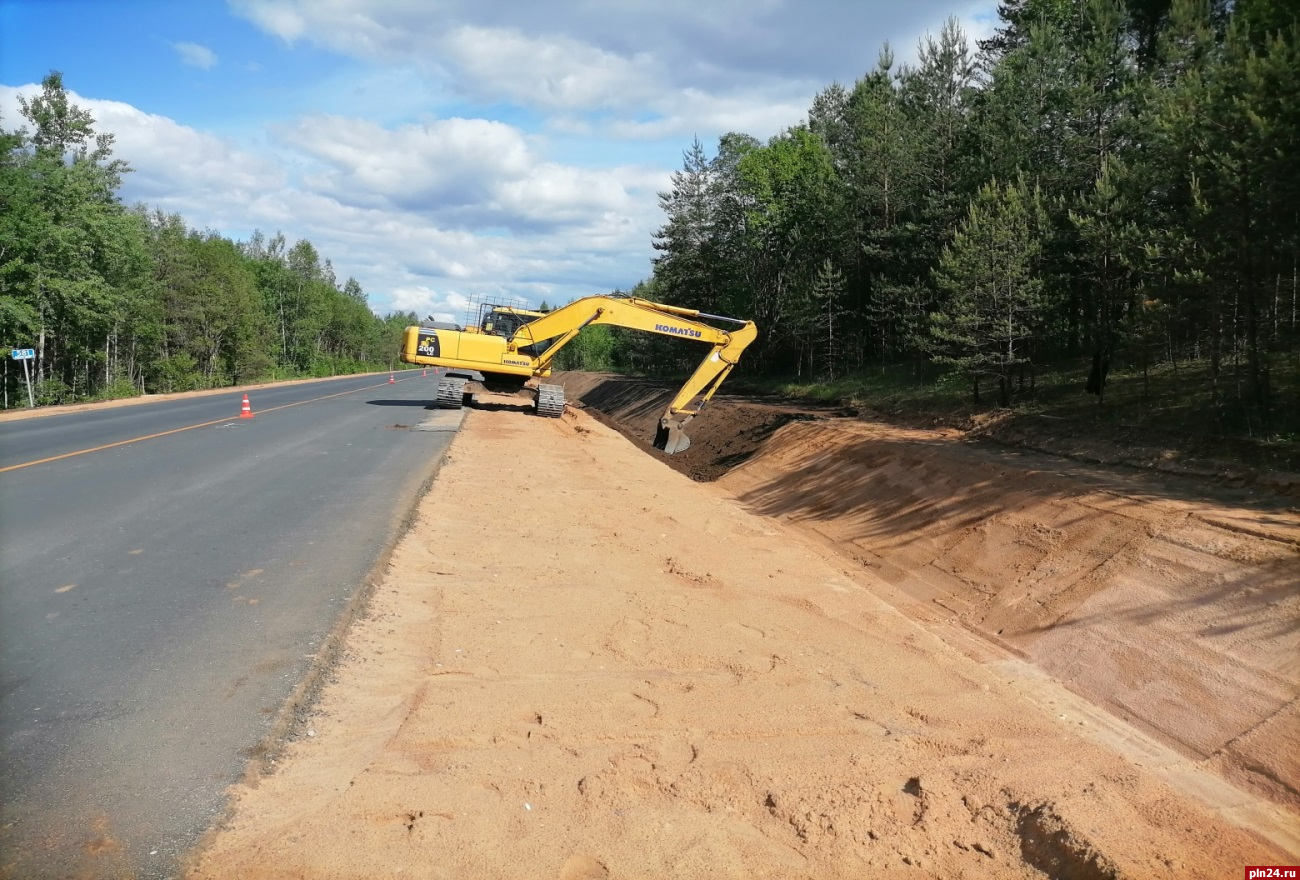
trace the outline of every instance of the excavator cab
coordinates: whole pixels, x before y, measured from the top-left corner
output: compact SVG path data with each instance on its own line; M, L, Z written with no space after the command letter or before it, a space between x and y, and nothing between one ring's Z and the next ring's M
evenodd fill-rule
M522 327L546 315L547 312L493 304L485 304L481 307L479 324L482 333L501 337L510 340L514 338ZM518 351L530 357L536 357L546 350L548 340L538 340L530 344L519 346Z
M478 325L482 333L511 339L520 327L542 316L543 312L523 309L489 303L481 305Z

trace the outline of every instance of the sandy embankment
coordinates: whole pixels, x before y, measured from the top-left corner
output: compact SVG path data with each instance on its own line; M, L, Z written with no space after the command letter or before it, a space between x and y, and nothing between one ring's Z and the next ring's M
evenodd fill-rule
M667 462L698 478L715 478L752 511L781 520L878 575L876 594L918 620L954 623L1036 665L1076 693L1158 738L1197 768L1212 770L1280 804L1300 810L1300 512L1292 499L1257 490L1089 465L1055 457L963 442L959 432L908 429L785 404L723 399L692 425L695 446ZM639 443L649 436L670 394L635 382L586 374L564 374L571 391Z
M323 694L317 717L268 778L237 790L231 822L212 839L192 877L989 877L1228 877L1248 864L1284 863L1295 858L1224 818L1104 744L1124 731L1083 701L959 627L907 617L877 596L893 587L879 575L787 524L746 511L724 487L695 484L580 412L552 422L503 408L471 412L366 618L355 626L335 680ZM1281 808L1250 802L1284 825L1295 819Z

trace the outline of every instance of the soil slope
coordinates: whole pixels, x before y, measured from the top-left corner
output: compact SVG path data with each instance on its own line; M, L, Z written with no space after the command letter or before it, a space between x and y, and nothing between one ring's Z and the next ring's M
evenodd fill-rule
M728 487L696 484L581 412L543 421L503 404L471 412L390 571L311 720L273 774L235 792L235 808L193 869L192 877L713 877L1218 878L1238 875L1243 864L1284 864L1288 854L1169 786L1161 775L1118 755L1095 734L1106 718L1014 657L950 627L907 617L877 596L890 586L875 571L836 555L811 535L736 504ZM767 479L754 467L751 494Z
M1212 499L1195 483L1166 476L1103 469L1048 456L962 442L959 432L912 430L796 406L724 398L713 404L687 429L694 442L685 455L660 458L696 478L717 478L753 511L792 523L880 576L889 588L878 594L920 620L951 619L1029 660L1076 692L1244 786L1292 808L1300 807L1300 516L1288 500L1240 489L1234 504ZM670 395L649 383L591 374L563 374L570 394L643 445Z

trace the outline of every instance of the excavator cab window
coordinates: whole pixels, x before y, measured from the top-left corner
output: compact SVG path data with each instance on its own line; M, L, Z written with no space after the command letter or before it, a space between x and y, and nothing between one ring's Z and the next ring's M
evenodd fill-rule
M482 309L479 323L482 333L508 338L512 329L509 322L511 317L508 313L501 311L499 305L485 304Z
M480 327L484 334L494 335L509 339L517 332L518 328L534 319L532 316L518 314L503 307L495 305L485 304L481 314Z

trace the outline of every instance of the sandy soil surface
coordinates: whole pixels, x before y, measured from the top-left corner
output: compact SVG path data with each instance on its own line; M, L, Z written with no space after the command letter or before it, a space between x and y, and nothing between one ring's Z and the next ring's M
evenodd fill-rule
M1056 457L963 442L960 432L916 430L842 416L834 410L724 399L692 424L692 448L664 461L697 479L720 479L750 510L788 522L875 573L888 586L876 594L919 620L953 620L1032 663L1075 691L1204 765L1279 803L1300 809L1300 513L1293 500L1254 490L1086 465ZM640 383L589 374L565 374L572 397L583 399L635 441L645 444L669 395Z
M837 541L803 529L799 514L867 504L874 488L817 470L848 451L831 446L820 460L794 430L818 424L800 421L768 433L773 455L804 455L791 475L782 460L754 458L717 485L698 484L583 412L541 421L504 402L470 413L369 611L349 635L347 653L311 718L271 774L235 790L232 817L198 857L191 877L813 877L1074 878L1238 876L1244 864L1295 863L1295 814L1161 752L1158 744L1058 684L1026 660L1032 626L1001 623L1003 648L948 618L904 613L882 597L905 597L885 571L836 552ZM947 557L990 577L992 562L977 552L979 523L989 518L972 508ZM923 538L920 518L888 528L857 522L855 536L906 546L909 533ZM816 504L791 507L805 479L817 481ZM1060 580L1078 581L1087 562L1068 555ZM1066 534L1072 526L1064 514L1044 526ZM1242 827L1259 827L1294 854ZM885 464L892 481L907 468ZM1091 605L1079 619L1109 612Z

